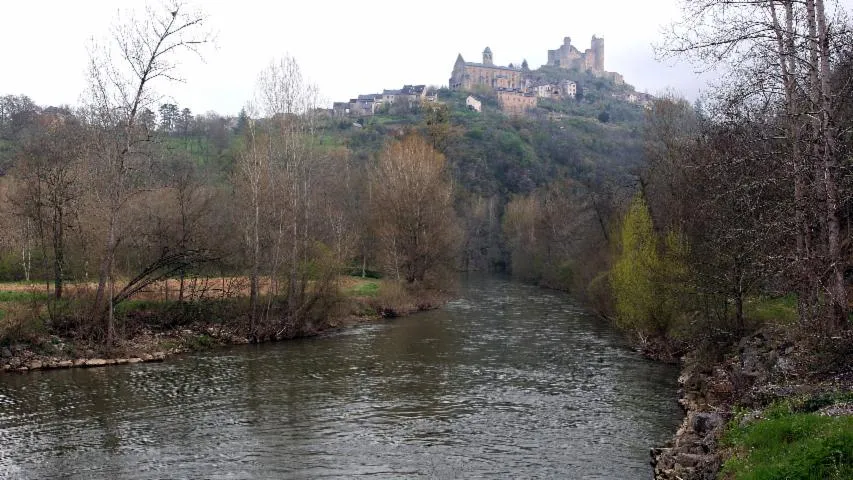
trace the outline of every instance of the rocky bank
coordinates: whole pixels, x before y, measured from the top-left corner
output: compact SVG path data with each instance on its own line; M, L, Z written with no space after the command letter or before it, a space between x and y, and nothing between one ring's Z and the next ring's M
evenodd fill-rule
M774 401L800 395L818 395L822 393L853 391L853 364L849 360L849 355L853 350L853 332L848 331L836 337L820 339L804 337L794 342L781 330L765 329L742 339L734 349L710 358L699 350L694 351L682 358L682 373L678 379L680 386L680 403L685 411L685 417L674 437L665 445L651 450L651 464L654 469L654 478L662 480L715 480L728 452L720 444L721 437L736 408L747 413L738 417L743 424L760 420L764 408ZM853 411L852 405L832 405L820 413L831 415L850 415Z

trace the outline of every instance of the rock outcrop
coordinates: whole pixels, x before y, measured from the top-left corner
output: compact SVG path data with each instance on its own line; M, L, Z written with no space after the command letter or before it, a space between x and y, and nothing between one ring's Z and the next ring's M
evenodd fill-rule
M802 394L814 395L823 392L849 390L853 384L853 369L848 362L835 370L816 367L815 362L820 360L807 341L795 343L782 331L768 328L745 337L729 352L711 359L701 357L696 350L682 358L682 373L679 378L681 396L679 403L685 411L685 417L675 436L665 446L651 449L654 478L664 480L715 480L726 454L719 447L720 439L734 407L753 412L752 418L748 413L743 420L752 421L759 420L763 409L776 400ZM839 344L833 347L845 353L853 347L853 333L845 332L845 336L829 339ZM835 410L844 411L843 405Z

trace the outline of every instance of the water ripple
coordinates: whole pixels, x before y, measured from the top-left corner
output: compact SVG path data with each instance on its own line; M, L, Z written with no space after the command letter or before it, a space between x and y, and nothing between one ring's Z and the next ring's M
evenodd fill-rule
M629 350L617 333L560 294L497 279L482 279L465 283L462 298L449 303L446 308L386 323L359 327L318 338L271 345L239 347L152 364L85 370L76 369L0 376L0 478L359 478L650 478L646 449L668 436L678 420L673 368L645 361Z

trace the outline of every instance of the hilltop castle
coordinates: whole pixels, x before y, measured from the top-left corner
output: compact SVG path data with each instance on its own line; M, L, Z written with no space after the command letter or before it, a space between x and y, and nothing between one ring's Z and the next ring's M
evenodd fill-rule
M593 35L591 41L591 48L581 52L571 44L571 37L564 37L564 43L558 49L552 50L548 50L548 58L547 65L572 70L586 71L596 76L607 78L619 85L624 84L624 79L622 75L616 72L609 72L604 70L604 39Z
M494 64L492 51L488 46L483 52L483 63L466 62L459 53L454 65L449 84L450 89L471 90L476 87L484 87L496 90L527 90L530 86L526 80L529 72L526 61L519 67L515 67L511 64L505 67ZM604 39L593 36L591 42L591 48L581 52L571 44L571 37L564 37L564 43L557 49L548 51L548 58L547 65L569 70L575 70L588 72L596 76L607 78L618 84L624 83L623 77L618 73L604 71Z
M571 44L571 37L564 37L564 43L557 50L548 50L548 56L547 65L560 67L567 69L575 69L583 71L589 71L595 74L600 74L604 73L604 39L593 35L591 42L591 48L581 52Z

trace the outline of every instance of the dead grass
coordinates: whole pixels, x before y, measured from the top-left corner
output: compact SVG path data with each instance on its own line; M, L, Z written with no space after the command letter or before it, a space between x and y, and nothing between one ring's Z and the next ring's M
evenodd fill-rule
M184 280L184 299L191 301L248 297L250 293L249 278L244 276L220 276L218 277L189 277ZM180 293L180 279L169 279L156 282L132 296L132 300L165 301L177 300ZM383 280L368 278L364 279L356 277L341 275L336 282L340 292L353 296L360 296L354 293L371 289L368 285L375 284L381 290L384 284ZM0 292L17 292L44 295L53 294L53 284L29 282L0 282ZM97 282L78 282L64 284L64 293L74 296L93 295L97 288ZM262 295L281 291L283 284L268 277L261 277L259 284L259 290ZM127 283L128 279L119 279L116 283L117 288Z

